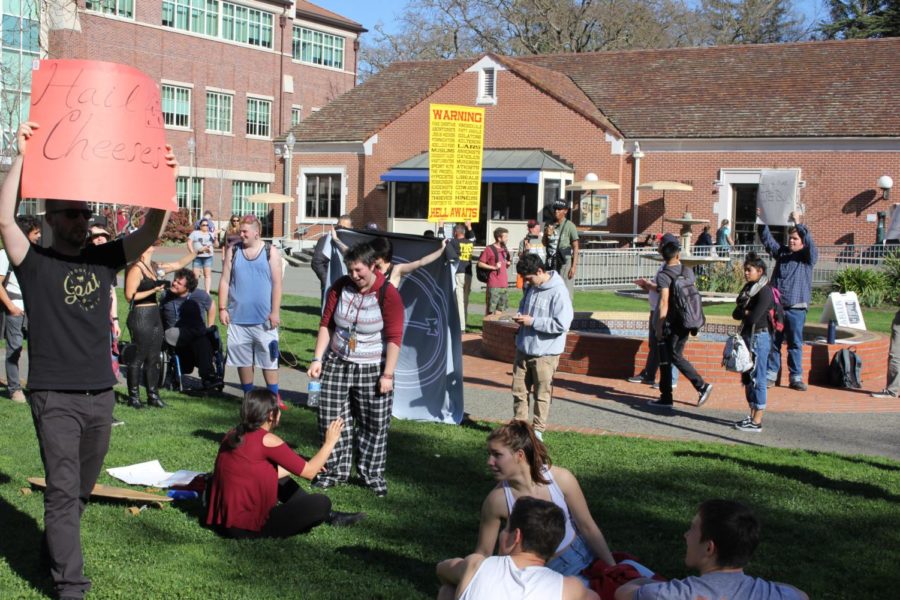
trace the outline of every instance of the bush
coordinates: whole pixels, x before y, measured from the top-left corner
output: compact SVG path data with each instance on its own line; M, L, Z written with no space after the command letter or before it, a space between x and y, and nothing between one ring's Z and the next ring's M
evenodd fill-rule
M701 267L696 267L698 290L702 291L726 293L739 293L745 283L742 265L739 261L733 260L726 263L715 263Z
M888 295L887 300L896 303L900 297L900 250L893 250L885 256L883 263L884 275L887 281L888 291Z
M183 243L187 241L190 234L194 229L194 224L189 210L185 209L181 209L177 212L172 212L162 237L164 241L175 243Z
M862 306L867 307L875 307L881 305L890 294L891 290L888 277L881 271L856 267L851 267L838 272L833 279L833 285L843 294L851 291L856 293Z

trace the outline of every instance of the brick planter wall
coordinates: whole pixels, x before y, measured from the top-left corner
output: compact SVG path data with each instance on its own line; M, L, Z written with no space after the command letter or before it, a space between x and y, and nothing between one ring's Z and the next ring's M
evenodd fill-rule
M567 338L566 349L559 362L559 370L569 373L619 379L623 379L637 374L646 363L649 347L647 339L578 331L569 331ZM828 367L834 354L842 348L849 347L857 352L863 362L862 377L863 381L884 380L890 339L886 335L869 332L862 332L856 335L861 341L855 345L817 343L804 345L803 369L806 380L811 384L826 385L828 381ZM685 355L705 380L715 383L736 383L739 375L727 371L721 366L724 343L692 339L686 344ZM484 319L481 352L483 356L511 364L515 355L515 337L518 327L515 323L498 320L492 316ZM782 384L786 385L788 372L786 346L782 347ZM807 330L820 328L816 325L808 325ZM642 322L646 327L646 316Z

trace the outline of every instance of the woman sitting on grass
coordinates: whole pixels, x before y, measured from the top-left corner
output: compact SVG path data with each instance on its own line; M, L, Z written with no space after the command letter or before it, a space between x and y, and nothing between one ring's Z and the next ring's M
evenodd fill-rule
M365 513L341 513L332 511L330 499L322 494L306 494L288 474L293 474L310 480L321 471L344 426L342 419L337 419L328 427L322 447L308 462L289 449L286 443L271 432L281 421L275 393L265 389L254 389L245 396L241 409L241 423L224 437L215 463L206 522L224 536L232 538L287 537L306 532L324 522L337 526L351 525L364 518Z
M488 495L482 506L478 544L474 552L486 556L492 555L496 545L502 521L507 520L517 499L528 496L552 502L561 508L566 518L565 535L554 556L546 563L547 567L564 575L578 575L598 558L610 565L616 564L603 535L591 515L584 495L575 477L566 469L553 466L544 444L537 439L530 425L522 420L513 420L499 427L488 436L488 466L498 484Z

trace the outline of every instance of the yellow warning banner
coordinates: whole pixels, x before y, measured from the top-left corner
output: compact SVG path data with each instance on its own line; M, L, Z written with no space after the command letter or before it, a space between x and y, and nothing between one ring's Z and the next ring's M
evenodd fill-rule
M432 222L442 221L455 222L479 220L484 128L484 109L454 105L431 104L429 108L429 177L430 185L428 219Z

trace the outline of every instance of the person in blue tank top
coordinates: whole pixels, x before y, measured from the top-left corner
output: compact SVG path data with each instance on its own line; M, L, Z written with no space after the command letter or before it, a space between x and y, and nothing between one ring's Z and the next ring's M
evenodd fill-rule
M267 388L278 397L279 407L283 410L287 408L280 398L278 383L278 362L279 358L278 337L282 288L282 260L278 250L265 243L260 237L260 222L255 215L246 215L241 219L240 228L241 242L226 250L219 290L220 307L219 316L222 323L228 327L227 334L228 351L227 364L237 368L241 387L245 394L253 389L254 367L261 368Z

